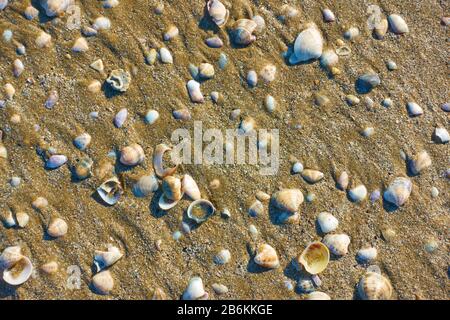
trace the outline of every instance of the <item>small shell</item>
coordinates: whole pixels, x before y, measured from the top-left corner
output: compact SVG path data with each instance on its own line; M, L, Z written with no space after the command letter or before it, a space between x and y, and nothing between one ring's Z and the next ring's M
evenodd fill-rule
M24 256L20 256L22 257L9 268L3 271L3 280L8 284L16 286L21 284L25 282L29 279L32 274L33 270L33 266L30 260Z
M96 292L102 295L108 295L112 290L114 286L114 281L112 277L110 272L108 270L98 273L92 277L92 284Z
M331 214L327 212L320 212L317 218L317 224L319 225L320 229L323 233L328 233L333 231L336 230L339 224L338 220Z
M257 25L255 29L255 32L258 33L262 33L266 26L266 25L265 21L263 17L259 15L255 15L257 16L253 16L252 19Z
M340 175L337 179L337 186L340 190L344 191L347 189L349 182L349 178L348 173L344 171Z
M2 145L0 145L0 158L7 159L8 153L6 147Z
M322 14L323 14L323 18L325 22L334 22L335 20L335 16L333 12L330 9L326 8L327 9L323 9Z
M297 257L297 262L303 266L307 272L314 275L319 273L325 270L329 262L330 258L330 254L328 249L323 243L319 242L313 242L307 246L305 250Z
M47 207L48 205L48 200L46 198L42 197L37 197L37 198L33 200L32 204L31 204L34 209L37 210L41 210Z
M104 71L104 65L102 60L100 59L98 59L96 60L90 64L90 67L95 70L101 73Z
M301 275L298 280L297 285L297 290L301 293L310 293L316 290L315 289L314 283L309 275Z
M121 150L120 161L123 165L130 166L134 166L139 164L143 162L145 157L144 151L140 145L136 143L133 144L125 147Z
M87 157L82 159L76 163L73 170L76 177L80 180L86 179L92 175L92 169L93 161L89 158Z
M367 73L358 77L355 86L358 93L363 94L369 93L371 91L381 83L381 80L377 73Z
M256 22L252 20L246 19L240 19L235 22L234 28L232 32L232 38L234 43L238 45L248 45L255 41L256 40L256 36L252 34L255 30L257 26Z
M91 27L87 26L83 26L81 30L81 33L86 37L92 37L97 35L98 33L99 32L95 29Z
M226 24L227 21L229 16L229 12L223 4L218 0L210 0L206 3L208 13L212 20L216 25L220 27Z
M31 5L27 6L24 12L24 17L25 15L26 19L31 20L38 17L39 13L39 12L36 8Z
M153 155L153 165L155 172L156 173L158 177L163 178L167 176L171 175L176 171L177 167L177 165L171 168L166 168L166 170L163 166L163 157L165 153L165 152L173 150L171 148L164 144L160 144L155 147L155 149Z
M231 254L229 250L225 249L219 251L215 257L214 255L214 261L216 264L223 265L229 262L231 258Z
M187 88L191 101L195 103L202 103L204 102L204 98L202 93L201 92L200 87L200 83L194 80L191 80L187 82Z
M23 72L24 70L24 66L23 62L19 59L15 59L13 63L13 73L15 77L19 77Z
M303 203L304 199L302 192L298 189L284 189L277 192L272 195L272 199L271 201L275 207L282 211L286 211L292 214L298 211L300 205Z
M373 31L374 35L377 39L383 39L388 29L388 20L384 18L375 26L375 27Z
M391 183L385 191L383 195L384 200L398 207L402 206L406 202L410 195L412 190L412 185L411 181L407 178L402 177L398 177Z
M21 247L19 246L11 246L6 248L5 248L0 256L0 269L8 269L15 265L19 260L23 257L21 253Z
M364 185L360 184L352 188L348 191L348 195L351 200L358 203L363 201L367 196L367 189Z
M445 144L449 142L450 140L450 136L448 132L445 128L441 127L436 127L432 137L433 139L436 143Z
M49 170L58 168L65 164L67 161L68 160L66 156L62 155L53 155L47 160L45 165L46 169L50 169Z
M167 48L163 47L161 48L160 49L159 54L161 62L165 64L173 64L173 58L171 53Z
M101 84L100 81L96 80L94 80L88 85L87 90L91 93L96 93L100 92L101 88Z
M322 54L323 46L323 41L322 36L320 32L315 25L311 25L306 29L301 32L297 37L294 44L294 51L291 55L289 59L289 63L294 64L311 60L319 58Z
M410 172L414 175L418 175L419 174L425 169L431 166L432 162L431 158L425 150L423 150L414 156L409 159L408 158L408 163Z
M207 45L211 48L221 48L223 46L223 42L219 37L215 36L213 37L207 38L205 41L206 45Z
M10 100L14 97L15 93L16 92L14 87L10 83L6 83L3 88L5 93L6 98L9 100Z
M263 244L257 247L255 258L254 256L254 262L260 266L267 268L274 269L279 267L280 265L278 257L275 249L269 245L267 244Z
M218 295L226 294L229 290L228 289L225 285L221 284L214 283L213 285L212 283L212 287L215 293Z
M103 6L103 8L110 9L115 7L119 5L119 1L117 0L104 0L102 4Z
M353 40L359 37L360 33L359 29L356 27L352 27L350 28L344 32L344 38L348 40Z
M73 142L75 146L76 147L81 150L83 151L84 150L88 147L91 141L91 137L90 134L86 133L82 133L82 134L76 137Z
M370 195L370 201L373 203L377 201L380 198L380 194L381 196L380 190L377 189L373 191Z
M354 106L360 103L360 99L357 97L353 95L347 95L346 98L347 103L351 106Z
M183 176L182 183L182 191L193 200L197 200L201 199L201 194L198 186L194 179L190 176L190 175L186 174Z
M188 285L182 296L182 300L203 300L207 298L208 294L205 292L202 279L199 277L192 277L189 281Z
M114 117L113 121L115 126L118 128L121 128L124 124L127 118L128 114L128 112L126 108L121 108Z
M276 107L276 101L274 97L270 95L267 95L265 99L265 106L267 111L271 113L275 111Z
M15 217L17 222L17 224L19 227L24 228L28 223L30 218L28 214L24 212L17 212Z
M145 122L150 125L154 124L159 118L159 112L156 110L149 110L146 114L144 118Z
M410 116L413 117L419 116L423 114L424 112L422 108L416 103L414 102L408 102L407 105L407 111Z
M250 87L255 87L257 84L258 79L258 75L257 75L256 71L252 70L250 70L247 75L247 82Z
M320 63L323 68L330 69L338 63L339 59L338 55L336 54L334 50L330 49L324 50L320 58Z
M255 200L248 210L249 215L252 217L257 217L262 215L264 211L264 207L262 203L258 200Z
M8 212L6 214L2 215L2 221L6 228L11 228L15 226L16 226L16 220L15 220L13 215L11 211L8 210Z
M247 133L252 132L250 131L254 130L255 124L255 120L251 117L248 116L241 121L239 128L240 132L244 134Z
M275 80L276 73L277 69L275 65L271 64L266 64L261 70L259 74L264 81L265 83L269 83Z
M351 54L351 49L347 46L343 45L341 46L336 49L336 54L339 56L347 56Z
M42 7L45 11L45 13L48 17L52 17L61 15L75 2L72 0L42 0L44 1L40 1Z
M111 23L109 19L105 17L101 16L101 17L96 18L92 26L95 30L107 30L111 28Z
M191 219L198 223L201 223L207 220L215 211L215 209L212 203L206 200L202 199L194 201L190 204L187 210L187 216Z
M173 176L168 176L163 179L162 184L162 190L166 199L167 199L175 201L179 201L182 197L183 194L181 184L181 180Z
M47 109L52 109L56 104L58 102L59 98L58 92L56 90L52 90L49 95L44 105Z
M57 262L56 261L53 261L46 263L41 266L40 269L42 271L47 274L54 274L58 271L58 267L59 267Z
M37 38L36 37L35 43L38 48L46 48L50 47L51 43L51 35L43 31L42 30Z
M293 174L296 174L301 173L304 169L303 164L300 162L296 162L292 165L292 169L291 170Z
M388 300L391 298L393 291L392 285L388 279L382 275L374 272L366 272L360 280L358 284L358 293L360 298L364 300Z
M145 50L144 54L146 63L150 65L153 65L156 61L158 55L156 49L152 48L148 50Z
M223 97L219 92L215 91L211 92L210 96L212 101L217 104L221 103L223 101Z
M348 247L350 243L350 239L348 235L344 234L329 234L324 237L323 242L335 256L342 256L348 253Z
M163 37L164 41L169 41L173 39L178 36L179 32L179 30L176 26L172 25L173 26L169 26L169 27L166 32L165 32Z
M388 16L389 24L389 25L392 31L397 34L402 34L410 32L408 26L402 17L396 14L392 14Z
M366 248L359 249L356 255L357 260L363 263L368 263L376 259L377 255L377 249L373 247L370 247Z
M94 259L94 263L98 272L103 271L101 270L105 269L114 264L120 259L121 259L123 255L117 247L113 246L109 246L107 250L108 251L95 251Z
M131 76L129 72L122 69L118 69L111 71L111 72L109 76L106 80L107 83L115 90L120 92L124 92L128 90L131 80Z
M178 120L187 121L191 119L191 114L187 108L181 108L183 109L174 110L172 113L174 119Z
M201 63L199 67L199 77L202 79L210 79L214 77L215 71L214 73L214 68L211 64L207 63Z
M97 192L104 202L110 205L113 205L118 202L119 199L123 192L122 188L119 181L116 177L107 180L103 183L97 188Z
M145 175L143 176L134 184L133 189L133 194L138 197L145 197L149 195L151 193L156 192L159 186L156 177L152 174L150 175Z
M323 292L319 291L314 291L305 296L305 299L308 300L331 300L331 297L327 294Z
M87 41L84 37L81 37L77 39L72 47L72 51L78 53L86 52L89 48Z
M59 218L55 218L51 220L47 229L47 233L52 237L57 238L64 236L67 232L68 230L68 226L66 222L63 219Z
M301 174L305 181L312 184L316 183L323 179L324 175L323 173L317 170L309 169L304 169Z

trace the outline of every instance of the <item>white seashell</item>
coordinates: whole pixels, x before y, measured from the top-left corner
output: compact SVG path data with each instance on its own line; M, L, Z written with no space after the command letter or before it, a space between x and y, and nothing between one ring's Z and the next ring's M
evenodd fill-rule
M129 72L122 69L117 69L112 71L106 81L114 90L121 92L126 92L129 87L131 80L131 76Z
M47 229L47 233L52 237L57 238L64 236L67 232L68 230L68 226L66 222L63 219L59 218L55 218L51 220Z
M181 180L176 177L172 176L168 176L163 179L162 184L162 190L165 197L170 200L178 201L182 198L183 194Z
M241 121L239 128L240 132L244 134L251 132L253 129L254 131L255 124L255 120L251 117L247 117Z
M109 9L113 8L119 5L119 1L117 0L104 0L102 4L104 8Z
M310 26L299 34L296 39L294 45L294 53L290 56L289 61L291 64L295 64L319 58L322 54L323 46L323 40L320 32L316 26Z
M223 45L223 41L218 37L216 36L205 39L205 43L211 48L221 48Z
M140 145L136 143L132 144L132 145L122 148L120 158L120 163L127 166L134 166L140 164L144 161L145 157L144 151Z
M52 17L57 16L62 14L68 9L70 5L74 4L74 0L42 0L40 4L45 11L45 12L48 17Z
M364 128L361 132L361 134L362 136L367 138L373 135L375 131L373 127L368 127Z
M152 174L150 175L145 175L140 178L134 185L133 188L133 192L135 196L140 197L145 197L149 195L151 193L156 192L159 186L156 177Z
M201 92L200 87L200 83L194 80L191 80L187 82L187 88L191 101L195 103L202 103L204 102L204 98L202 93Z
M79 37L75 42L72 48L72 51L78 53L86 52L89 48L87 41L84 37Z
M150 125L154 124L159 118L159 112L155 110L150 110L146 113L145 118L145 122Z
M44 104L45 108L50 109L51 109L55 106L59 99L59 96L57 91L56 90L52 90L49 95L45 103Z
M302 172L304 169L303 164L299 162L295 162L293 165L291 170L293 174L297 174Z
M350 243L350 239L348 235L344 234L329 234L324 237L323 242L335 256L342 256L347 254L348 252L348 247Z
M174 110L172 113L174 118L177 120L187 121L191 119L191 115L188 109L186 108L181 108L183 109Z
M168 49L164 47L162 47L161 49L160 47L159 53L160 59L162 63L167 64L173 64L173 59L172 55Z
M108 295L112 290L114 286L114 281L112 277L110 272L107 270L105 270L94 275L92 279L92 284L96 292L103 295Z
M386 65L388 69L388 70L392 71L397 69L397 64L392 60L388 60L386 63Z
M367 247L369 248L364 248L357 251L356 258L363 263L367 263L372 261L376 259L377 255L377 249L373 247Z
M214 77L215 71L214 73L214 68L211 64L207 63L201 63L199 67L199 74L198 74L201 79L210 79Z
M255 87L257 85L258 77L256 71L252 70L250 70L247 75L247 82L250 87Z
M84 36L87 37L92 37L97 35L98 33L99 32L95 29L91 27L87 26L83 26L81 31Z
M229 12L223 4L218 0L209 0L206 5L208 13L212 20L216 25L220 27L226 24L227 21L229 16Z
M59 168L60 167L66 163L68 159L67 158L65 155L52 155L46 162L45 167L50 170L53 169Z
M12 267L15 264L23 257L21 253L21 247L19 246L11 246L6 248L5 248L0 256L0 269L8 269Z
M441 105L441 109L445 112L450 112L450 103L444 103Z
M120 259L121 259L123 255L117 247L111 245L110 247L109 245L107 251L95 251L94 259L94 263L98 272L103 271L101 270L105 269L114 264Z
M180 200L176 200L168 199L163 193L158 200L158 205L160 209L166 211L174 207L179 201Z
M46 263L41 266L40 268L44 273L49 274L53 274L57 272L59 267L57 262L56 261L52 261L47 263Z
M166 168L166 170L163 166L163 157L165 153L165 152L173 150L171 148L164 144L160 144L155 147L155 149L153 155L153 165L155 172L156 173L158 177L163 178L167 176L171 175L176 171L177 167L177 165L171 168Z
M376 38L379 39L383 39L388 30L388 20L384 18L380 20L380 21L374 28L373 32Z
M198 186L194 179L190 176L190 175L186 174L183 176L182 183L182 191L193 200L197 200L201 199L201 194Z
M15 77L19 77L23 72L24 70L24 66L23 62L19 59L15 59L13 63L13 73Z
M30 5L25 9L24 14L24 16L29 20L31 20L38 17L39 13L39 12L36 8L31 5Z
M229 262L231 258L231 254L229 250L225 249L219 251L217 255L214 257L214 261L216 264L223 265Z
M34 200L33 201L31 205L36 210L41 210L47 207L48 205L48 200L46 198L42 197L38 197Z
M29 279L32 274L33 270L33 266L30 260L26 256L22 256L14 265L7 269L3 271L3 280L8 284L16 286L21 284L25 282Z
M417 103L413 102L408 102L407 104L407 108L408 114L412 117L419 116L423 114L424 112L423 110Z
M358 291L359 297L364 300L388 300L391 298L393 291L392 285L388 279L382 275L374 272L366 272L360 280L357 287Z
M301 174L305 181L312 184L316 183L323 179L324 175L323 173L317 170L309 169L304 169Z
M8 0L0 0L0 10L4 10L8 4Z
M3 88L5 93L6 98L9 100L10 100L14 97L15 93L16 92L14 87L10 83L6 83Z
M231 36L234 43L238 45L244 45L242 46L248 45L255 41L256 40L256 36L252 34L255 30L257 26L256 22L252 20L246 19L240 19L238 20L237 20L232 31L232 32Z
M310 293L304 298L307 300L331 300L331 297L327 294L323 292L319 291L315 291Z
M271 113L275 111L276 107L276 101L274 97L270 95L267 95L265 99L265 106L267 111Z
M123 192L122 188L119 181L116 177L112 177L114 178L109 179L104 182L97 188L97 192L104 202L110 205L113 205L118 202L119 199Z
M198 199L200 200L196 200L190 204L187 210L187 216L198 224L203 222L207 220L215 211L215 209L213 205L210 201L202 199Z
M212 101L217 104L222 100L222 96L219 92L215 91L214 91L212 92L211 92L210 96Z
M352 188L348 191L348 195L351 200L358 203L363 201L367 196L367 189L364 185L360 184L353 188Z
M13 215L11 211L7 210L9 211L3 216L2 215L2 220L6 228L10 228L16 226L16 220L15 220Z
M349 182L349 178L348 173L344 171L340 175L337 179L337 186L340 190L344 191L347 189Z
M96 93L100 92L101 88L101 84L100 81L96 80L94 80L88 85L87 90L92 93Z
M188 285L182 296L182 300L202 300L207 299L208 295L205 291L203 286L203 282L201 278L199 277L192 277L189 281Z
M357 38L360 34L360 32L358 28L356 27L350 27L344 34L344 38L348 40L353 40Z
M22 228L24 228L28 223L30 218L28 214L24 212L17 212L15 216L17 223L18 226Z
M178 36L179 32L179 29L175 26L173 25L169 27L166 32L165 32L163 37L164 41L169 41Z
M330 49L324 50L320 58L320 63L323 68L330 69L338 63L339 59L338 55L336 54L334 50Z
M256 24L255 32L258 33L262 33L266 26L266 25L265 21L263 17L259 15L255 15L257 16L253 16L252 19Z
M264 82L269 83L275 80L276 74L277 69L275 65L271 64L266 64L261 70L259 74L264 81Z
M394 180L388 187L385 191L383 195L384 200L398 207L402 206L406 202L410 195L412 190L412 185L411 181L407 178L399 177L394 179Z
M320 229L323 233L328 233L333 231L336 230L339 224L338 220L331 214L327 212L321 212L317 217L317 224L319 225Z
M104 71L104 65L102 60L100 59L98 59L96 60L90 64L90 67L95 70L101 73Z
M330 254L328 249L323 243L319 242L313 242L307 246L305 250L301 253L297 259L297 262L303 266L308 273L315 275L325 270L329 262L330 258Z
M218 295L226 294L228 291L228 289L225 285L221 284L214 283L213 285L212 283L212 287L215 293Z
M97 18L96 18L92 26L95 30L106 30L111 28L111 23L109 19L105 17L99 17Z
M397 34L402 34L410 32L408 26L402 17L396 14L392 14L388 16L389 25L390 27L393 32Z
M333 12L330 9L326 8L325 10L324 8L322 12L325 23L326 22L334 22L335 20L335 16Z
M280 265L278 257L276 252L274 248L267 244L263 244L257 247L255 258L254 256L254 262L260 266L267 268L274 269L279 267Z
M272 199L271 201L275 207L282 211L286 211L292 214L298 212L299 206L303 203L304 199L302 192L298 189L284 189L277 192L272 195Z
M0 158L7 159L7 155L8 155L6 147L2 145L0 145Z
M119 111L115 116L113 121L115 126L118 128L121 128L124 124L127 118L128 112L126 108L123 108L119 110Z
M262 215L264 211L264 207L262 203L258 200L255 200L248 210L249 215L252 217L257 217Z
M445 144L449 142L450 140L450 136L448 132L445 128L441 127L436 127L434 132L433 135L433 139L436 143Z
M91 136L87 133L82 133L82 134L76 137L73 142L75 146L79 149L83 151L84 150L88 147L91 141Z
M36 37L35 43L38 48L48 48L51 44L51 35L43 31L41 31L37 38Z
M432 165L432 161L425 149L414 156L409 159L408 160L409 168L410 172L414 175L418 175L419 174L425 169Z

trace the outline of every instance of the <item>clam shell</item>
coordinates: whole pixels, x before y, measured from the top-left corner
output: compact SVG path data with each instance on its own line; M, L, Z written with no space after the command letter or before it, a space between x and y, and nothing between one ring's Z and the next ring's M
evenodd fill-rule
M175 110L172 112L174 119L178 120L187 121L191 119L191 115L188 109L186 108L180 108L182 109Z
M390 27L393 32L397 34L402 34L410 32L408 26L402 17L396 14L392 14L388 16L389 25Z
M120 160L119 158L121 164L128 166L134 166L139 164L143 162L145 157L144 151L140 145L136 143L133 144L125 147L121 150Z
M254 262L260 266L267 268L274 269L279 267L280 265L278 257L275 249L269 245L267 244L262 244L256 249L256 254L254 258Z
M140 197L145 197L149 195L151 193L156 192L159 186L158 181L154 174L150 174L152 175L145 175L140 178L139 179L134 185L133 188L133 192L135 196Z
M6 248L5 248L0 256L0 269L8 269L10 268L19 261L22 257L21 251L21 247L19 246L11 246Z
M161 62L165 64L173 64L173 58L171 53L167 48L163 47L161 48L160 49L159 54Z
M223 42L219 37L215 36L213 37L207 38L205 41L206 45L207 45L211 48L221 48L223 46Z
M275 207L283 211L286 211L292 214L298 211L300 205L303 203L304 199L302 192L298 189L284 189L277 192L272 195L272 202Z
M183 176L182 183L182 191L193 200L197 200L201 199L201 194L198 186L194 179L190 176L190 175L186 174Z
M92 24L93 29L100 31L101 30L107 30L111 28L111 23L109 19L105 17L102 16L95 19L93 25Z
M187 210L187 216L191 219L198 223L201 223L207 220L215 211L215 209L213 205L210 201L202 199L200 199L192 202L189 206Z
M367 248L363 248L359 250L358 251L356 255L357 260L363 263L367 263L372 261L376 259L377 255L377 249L373 247L369 247Z
M91 135L87 133L82 133L82 134L76 137L73 142L75 146L76 147L81 150L83 151L84 150L87 148L91 141Z
M112 290L114 286L114 281L112 277L110 272L107 270L98 273L93 276L92 280L92 284L96 292L102 295L108 295Z
M385 191L383 195L384 200L398 207L402 206L406 202L410 195L412 190L412 185L411 181L407 178L402 177L398 177L391 183Z
M257 26L256 22L252 20L248 19L240 19L235 22L234 28L232 32L232 38L234 43L238 45L248 45L255 41L256 40L256 36L252 34L255 30Z
M15 59L13 63L13 73L15 77L19 77L23 72L24 70L24 66L23 62L19 59Z
M28 223L30 218L28 214L24 212L17 212L15 217L17 222L17 224L19 227L24 228Z
M108 251L95 251L94 259L94 263L98 272L109 267L116 263L119 259L121 259L123 255L117 247L113 246L109 246L107 250Z
M113 121L115 126L118 128L121 128L124 124L127 118L128 114L128 112L126 108L123 108L119 110L115 116Z
M348 235L344 234L329 234L324 237L323 242L335 256L342 256L347 254L348 252L348 247L350 243L350 239Z
M202 103L204 102L204 98L202 93L200 89L200 83L194 80L189 80L191 81L188 81L186 86L190 97L191 101L195 103Z
M182 195L181 180L173 176L168 176L163 179L162 184L162 190L166 199L172 200L175 201L179 201L182 197Z
M305 181L312 184L316 183L323 179L324 175L323 173L317 170L309 169L304 169L301 173L301 174Z
M63 155L53 155L47 160L45 165L46 169L50 169L49 170L58 168L65 164L67 161L67 157Z
M323 14L323 18L325 22L334 22L335 20L335 16L333 12L330 9L326 8L327 9L323 9L322 14Z
M68 229L68 225L67 224L63 219L59 218L55 218L50 221L50 222L47 229L47 234L51 236L51 237L58 238L63 236L67 234Z
M40 4L44 10L46 15L49 17L52 17L57 16L62 14L68 9L70 5L74 4L74 0L41 0Z
M358 203L363 201L367 196L367 189L364 185L360 184L361 185L358 185L348 191L348 195L351 200L351 201L356 202Z
M146 114L144 118L144 119L146 123L151 125L155 123L159 118L159 112L156 110L149 110Z
M422 115L424 112L423 110L417 103L413 102L408 102L407 105L407 111L410 116L413 117Z
M168 199L163 193L158 200L158 205L160 209L166 211L174 207L180 201L178 200L174 200Z
M214 291L217 295L221 295L227 293L229 291L228 289L225 285L221 284L214 283L213 285L212 283L212 287Z
M360 34L360 32L358 28L356 27L352 27L350 28L344 32L344 38L348 40L353 40L357 38Z
M297 259L298 263L302 265L307 272L314 275L319 273L325 270L329 262L330 258L330 254L328 249L323 243L319 242L313 242L307 246L305 250L299 255Z
M122 188L119 181L116 176L112 178L107 180L101 185L97 188L97 192L104 202L110 205L113 205L118 202L119 199L123 192Z
M376 38L379 39L383 39L388 29L388 20L384 18L375 26L375 27L373 31Z
M331 213L325 212L320 212L317 218L317 224L319 225L320 229L323 233L328 233L333 231L336 230L339 224L338 220Z
M319 291L314 291L305 296L305 299L308 300L331 300L331 297L327 294L323 292Z
M258 77L256 71L252 70L250 70L247 75L247 82L250 87L255 87L257 85Z
M115 90L120 92L124 92L128 90L131 80L131 76L129 72L122 69L118 69L111 71L111 72L109 76L106 80L107 83Z
M5 84L3 88L5 93L6 98L9 100L11 100L14 96L16 91L12 84L8 83L6 84Z
M16 286L22 284L28 280L32 274L33 270L33 266L30 260L26 256L22 256L14 265L7 269L3 270L3 280L8 284Z
M301 32L297 37L294 44L294 50L293 54L289 57L289 63L294 64L307 61L314 59L318 59L322 55L323 45L323 41L322 36L320 32L316 26L311 26Z
M169 26L169 27L166 32L165 32L163 37L164 41L169 41L178 36L179 32L179 30L176 26L172 25L173 26Z
M208 63L201 63L199 66L199 77L202 79L210 79L214 77L214 73L215 74L213 65L212 65Z
M339 60L339 56L336 54L334 50L330 49L325 49L327 50L324 50L320 58L320 63L323 68L329 69L337 64Z
M86 52L89 48L87 41L84 37L81 37L77 39L72 47L72 51L76 53L79 53Z
M431 166L432 162L431 158L425 150L423 150L414 156L409 159L408 158L408 163L410 172L414 175L418 175L419 174L425 169Z
M229 262L231 258L231 254L229 250L225 249L221 249L214 257L214 261L216 264L223 265Z
M182 296L182 300L203 300L207 298L208 294L205 292L202 279L199 277L192 277L189 281L188 285L184 292Z
M43 31L41 31L37 38L36 37L35 43L38 48L48 48L51 44L51 35Z
M366 272L360 280L357 287L359 297L364 300L388 300L392 297L393 290L392 286L389 280L384 276L380 274L373 272Z
M171 168L166 168L166 170L163 166L163 157L165 152L173 150L171 148L164 144L160 144L155 147L155 149L153 155L153 165L155 172L156 173L158 177L163 178L167 176L171 175L176 171L177 167L178 166L175 166Z
M209 0L206 5L208 13L212 20L216 25L220 27L226 24L227 21L229 16L229 12L223 4L218 0Z
M436 127L434 132L433 133L433 139L436 143L445 144L449 142L450 140L450 136L448 132L445 128L441 127Z
M349 182L349 178L348 173L344 171L340 175L337 179L337 186L340 190L344 191L347 189Z
M258 200L255 200L248 210L249 215L252 217L257 217L262 215L264 211L264 207L262 203Z

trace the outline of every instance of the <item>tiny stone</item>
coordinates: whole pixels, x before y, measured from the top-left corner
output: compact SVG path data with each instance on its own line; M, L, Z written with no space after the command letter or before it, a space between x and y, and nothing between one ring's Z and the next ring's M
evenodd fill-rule
M304 168L302 164L303 163L297 162L292 166L292 172L295 174L300 173L302 172Z
M389 108L393 106L393 101L389 98L387 98L382 101L382 105L387 108Z
M315 194L313 193L308 193L306 197L306 201L310 203L311 202L313 202L315 198Z
M392 71L397 69L397 66L395 62L391 60L388 60L386 64L386 65L388 69L388 70Z
M13 177L10 179L10 183L12 187L17 187L19 186L21 182L21 178L19 177Z
M435 187L433 186L431 189L431 195L433 198L437 198L439 195L439 190Z

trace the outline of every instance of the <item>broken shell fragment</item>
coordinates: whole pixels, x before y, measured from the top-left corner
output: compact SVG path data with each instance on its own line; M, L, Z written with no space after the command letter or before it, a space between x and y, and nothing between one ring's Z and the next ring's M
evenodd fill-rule
M210 201L202 199L200 199L195 201L190 204L187 210L187 216L191 219L198 223L201 223L207 220L215 211L215 209L213 205Z
M340 175L337 179L337 186L340 190L344 191L347 189L349 182L349 178L348 173L344 171Z
M125 147L121 150L120 161L123 165L130 166L134 166L139 164L143 162L145 157L144 151L140 145L136 143L133 144Z
M167 176L171 175L176 171L177 167L177 165L171 168L167 168L165 169L163 165L163 158L165 153L172 150L171 148L164 144L160 144L155 147L155 148L153 156L153 165L155 172L156 173L158 177L163 178Z
M197 200L201 199L201 194L198 186L194 179L190 176L190 175L186 174L183 176L182 183L182 191L193 200Z
M411 181L407 178L403 177L398 177L391 183L385 191L383 195L384 200L398 207L402 206L408 199L411 193L412 189L412 185Z
M103 183L97 188L97 192L103 201L109 205L113 205L118 202L123 192L123 190L119 181L116 176L112 178L107 180Z
M86 52L89 48L86 38L82 37L79 37L75 42L72 48L72 51L76 53L79 53Z
M324 237L323 242L335 256L342 256L348 253L348 247L350 243L350 239L348 235L344 234L329 234Z
M273 269L278 268L280 264L279 261L278 256L275 249L269 245L267 244L262 244L256 249L256 254L254 258L254 262L261 267Z
M330 254L328 248L323 243L319 242L313 242L307 246L305 250L297 257L297 262L303 266L307 272L313 275L317 274L325 270L329 262L330 258Z
M407 105L407 111L410 116L413 117L419 116L423 114L424 112L422 108L417 103L413 102L408 102Z
M299 206L303 203L304 199L302 192L298 189L284 189L277 192L272 195L271 201L275 207L282 211L286 211L292 214L298 212Z
M107 251L95 251L94 259L94 263L98 272L103 271L101 270L105 269L114 264L120 259L121 259L123 255L117 247L111 245L111 246L108 247Z
M58 16L64 14L69 7L70 5L74 4L74 0L41 0L40 3L45 12L45 14L49 17L53 17Z
M360 298L364 300L388 300L392 297L393 290L392 286L389 280L384 276L380 274L373 272L368 272L363 275L359 282L357 287L358 293Z
M118 69L111 71L111 72L109 76L106 80L107 83L115 90L120 92L124 92L128 90L131 80L131 76L129 72L122 69Z
M88 147L91 141L91 137L90 134L86 133L82 133L82 134L76 137L73 142L74 144L78 149L83 151L84 150Z

